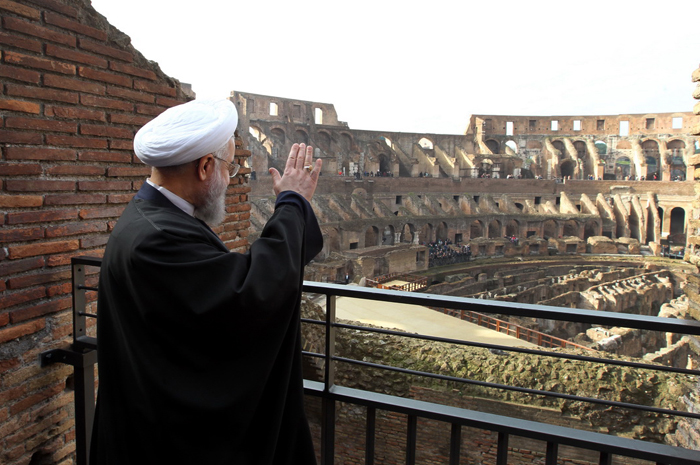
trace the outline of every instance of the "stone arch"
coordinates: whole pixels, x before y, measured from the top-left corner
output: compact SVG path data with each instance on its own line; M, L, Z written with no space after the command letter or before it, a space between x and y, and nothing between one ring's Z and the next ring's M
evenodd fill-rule
M318 131L315 138L319 148L320 148L326 152L330 150L331 138L327 131Z
M427 222L421 229L419 235L419 242L424 243L434 242L433 241L433 228L431 224Z
M415 228L414 225L410 223L406 223L402 228L402 232L401 241L405 243L412 243L413 241L414 236L415 232Z
M574 176L575 166L574 162L570 159L565 159L560 165L560 170L562 179L563 178L569 177L573 177Z
M353 145L353 139L351 135L347 133L344 132L340 134L340 145L343 150L347 152L350 151Z
M394 245L395 241L395 231L393 225L386 225L382 234L382 245Z
M596 220L590 220L585 223L584 228L584 240L586 240L590 237L596 236L600 235L600 226Z
M433 150L434 148L434 142L430 139L426 137L422 137L418 142L419 145L424 149L429 150Z
M444 222L440 222L437 226L436 231L436 235L435 240L437 241L441 241L445 242L448 238L448 227L446 223Z
M606 155L608 150L607 143L603 141L597 139L594 143L599 155Z
M558 150L560 151L559 159L562 160L567 157L567 154L564 142L561 140L555 140L553 141L552 142L552 146Z
M286 139L286 135L284 130L281 128L276 127L272 128L270 132L273 138L282 145L285 144Z
M574 141L573 145L576 150L578 158L584 160L588 159L588 151L586 143L584 141L578 140L579 141Z
M649 139L641 142L642 149L647 166L647 179L653 180L656 173L656 180L661 180L661 170L659 146L657 140Z
M670 215L670 223L669 232L671 236L676 235L686 235L686 224L685 220L686 216L685 211L682 207L676 207L671 210Z
M371 226L366 229L365 234L365 247L371 247L380 245L380 237L378 228L375 226Z
M638 215L637 210L632 207L630 213L628 220L629 227L630 233L630 237L639 240L641 243L640 219Z
M307 132L301 129L297 129L295 132L294 137L294 142L297 143L303 143L308 145L308 140L309 140Z
M548 219L543 224L543 236L545 239L552 238L557 238L558 236L557 229L558 231L558 225L556 221L552 219Z
M567 220L563 225L562 236L567 237L569 236L574 237L579 237L579 227L578 223L574 220Z
M331 252L337 252L341 251L340 236L339 232L337 228L331 228L327 231L328 237L328 250Z
M494 219L489 223L488 228L488 238L493 239L502 237L502 225L500 221L496 219Z
M257 141L261 141L263 138L263 132L261 128L257 126L253 125L249 125L249 132Z
M500 152L500 146L499 142L493 139L489 139L485 141L485 144L493 154L499 154Z
M623 156L617 158L615 162L615 174L617 179L624 179L630 176L631 172L631 162L628 156Z
M685 163L684 154L686 149L686 145L684 141L677 139L675 139L667 143L667 148L669 151L669 157L670 179L673 180L685 180L687 176L687 168Z
M390 156L384 153L380 153L378 156L379 164L379 171L382 173L387 173L391 171L392 167L391 160Z
M473 239L484 237L484 230L483 223L479 220L474 220L470 225L470 238Z
M518 221L514 219L512 219L506 224L505 231L505 235L509 237L519 237L520 233L520 225Z

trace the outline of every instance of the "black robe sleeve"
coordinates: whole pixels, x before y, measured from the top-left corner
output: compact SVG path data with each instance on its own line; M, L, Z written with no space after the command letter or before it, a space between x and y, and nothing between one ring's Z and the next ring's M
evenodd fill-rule
M230 253L216 235L203 224L178 209L162 196L146 189L127 208L112 233L103 259L98 296L98 358L100 383L92 451L93 464L127 463L286 464L315 464L315 456L303 407L299 307L304 264L319 252L322 244L319 226L307 201L294 193L282 194L272 217L246 254Z

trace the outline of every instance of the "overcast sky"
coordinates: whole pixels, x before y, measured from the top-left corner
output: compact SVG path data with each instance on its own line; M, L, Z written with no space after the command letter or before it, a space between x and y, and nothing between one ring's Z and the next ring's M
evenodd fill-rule
M471 114L535 115L591 115L691 111L695 102L690 75L700 64L700 35L697 28L698 0L588 0L526 1L412 0L298 1L148 0L92 0L94 8L132 39L132 44L148 59L159 63L165 73L191 85L199 98L227 97L232 90L334 104L340 120L357 129L453 134L463 134Z

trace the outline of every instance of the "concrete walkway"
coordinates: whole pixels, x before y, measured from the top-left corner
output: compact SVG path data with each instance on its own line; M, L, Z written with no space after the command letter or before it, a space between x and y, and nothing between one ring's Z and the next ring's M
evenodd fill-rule
M425 307L398 303L382 302L344 297L339 297L336 302L336 318L348 320L425 335L514 347L525 347L532 348L537 346L530 343L438 312Z

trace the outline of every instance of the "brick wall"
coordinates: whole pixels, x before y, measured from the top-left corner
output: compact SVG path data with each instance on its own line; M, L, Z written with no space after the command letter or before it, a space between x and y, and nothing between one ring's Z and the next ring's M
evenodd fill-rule
M0 462L7 465L34 463L72 463L75 437L72 415L71 368L66 366L39 367L39 356L43 351L68 345L71 340L70 258L77 255L101 256L113 225L150 171L132 153L132 139L138 128L167 108L190 99L178 81L167 76L130 45L130 40L91 7L89 0L0 0L0 435ZM229 187L227 220L218 230L231 249L242 250L247 247L248 189L241 177ZM238 148L236 155L241 163L250 153Z

